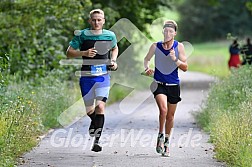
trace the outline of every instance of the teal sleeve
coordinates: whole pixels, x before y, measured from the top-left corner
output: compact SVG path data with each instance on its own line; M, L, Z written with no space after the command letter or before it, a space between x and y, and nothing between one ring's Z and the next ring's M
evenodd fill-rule
M75 49L80 49L81 40L80 42L80 36L74 36L74 37L69 43L70 46Z

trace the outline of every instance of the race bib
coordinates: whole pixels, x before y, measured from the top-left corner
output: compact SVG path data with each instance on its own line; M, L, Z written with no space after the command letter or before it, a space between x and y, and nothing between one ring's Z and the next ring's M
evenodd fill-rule
M101 64L103 65L91 65L91 74L94 75L100 75L108 73L107 72L107 68L105 64Z

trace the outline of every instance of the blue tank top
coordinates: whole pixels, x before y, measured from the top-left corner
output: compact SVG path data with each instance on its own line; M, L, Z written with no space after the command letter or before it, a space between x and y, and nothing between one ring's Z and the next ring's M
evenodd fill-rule
M154 79L157 81L170 84L180 84L180 81L178 75L178 68L174 61L173 61L169 55L170 54L170 50L165 50L162 45L162 42L157 42L157 46L155 52L155 68ZM178 59L179 54L178 49L178 41L174 41L172 48L174 48L175 52L175 55Z

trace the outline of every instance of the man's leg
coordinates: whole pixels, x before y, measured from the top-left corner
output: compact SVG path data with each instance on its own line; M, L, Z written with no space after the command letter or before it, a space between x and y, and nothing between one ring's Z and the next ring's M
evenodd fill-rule
M97 100L97 104L95 108L96 117L95 118L95 129L96 127L95 136L95 143L98 143L103 129L105 118L104 114L105 110L105 105L107 104L103 101Z
M105 112L105 108L107 99L109 95L110 86L103 87L99 87L99 85L97 86L100 88L96 88L95 92L96 96L96 100L95 113L96 114L95 119L95 137L94 144L92 150L93 151L98 152L102 150L102 148L103 147L99 146L99 140L101 136L104 124L105 118L104 114ZM100 83L103 84L105 83Z
M94 126L95 114L94 110L95 110L94 104L95 96L95 83L91 78L87 77L81 77L79 82L81 91L85 106L87 115L90 117L91 121L89 128L89 133L91 137L94 137L95 128Z
M90 117L91 121L89 128L89 133L91 137L94 137L95 131L95 119L96 115L94 107L94 105L90 105L92 106L85 106L87 115L88 116Z

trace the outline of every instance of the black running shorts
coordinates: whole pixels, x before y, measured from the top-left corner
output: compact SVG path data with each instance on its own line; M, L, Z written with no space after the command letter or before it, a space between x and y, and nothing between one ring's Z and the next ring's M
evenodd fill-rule
M171 104L176 104L181 101L180 94L180 86L178 85L167 85L159 83L156 83L155 81L151 84L150 88L155 98L158 94L163 94L167 96L167 101Z

